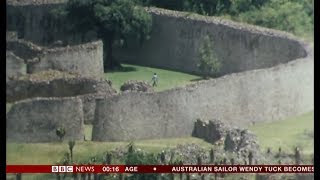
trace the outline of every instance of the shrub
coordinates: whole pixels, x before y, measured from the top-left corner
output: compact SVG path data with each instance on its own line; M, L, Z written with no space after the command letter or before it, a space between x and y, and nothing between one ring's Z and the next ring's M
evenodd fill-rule
M199 51L200 61L198 65L197 65L199 69L203 74L204 78L208 78L211 75L216 75L220 72L221 66L222 66L220 61L218 60L217 56L213 50L213 44L210 37L209 36L205 36L203 44L200 48Z
M64 128L62 127L60 127L56 129L56 134L59 138L62 143L63 140L64 135L65 137L66 132Z

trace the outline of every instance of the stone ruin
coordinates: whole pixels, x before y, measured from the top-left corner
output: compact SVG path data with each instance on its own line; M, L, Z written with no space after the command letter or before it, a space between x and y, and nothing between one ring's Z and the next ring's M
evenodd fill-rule
M116 91L110 87L109 83L105 80L98 80L86 77L81 76L77 74L70 74L70 73L53 70L46 71L42 71L37 73L25 75L7 82L6 91L6 102L12 102L17 101L29 98L40 97L65 97L78 96L88 94L102 94L111 95L116 93Z
M232 125L245 126L254 121L261 121L276 120L313 110L313 51L308 44L288 34L264 28L260 28L211 17L207 17L154 8L149 8L148 12L152 14L153 28L150 40L146 41L142 46L135 46L135 42L128 42L128 47L124 49L115 49L115 57L124 62L177 70L184 72L198 73L196 69L197 59L195 50L201 45L202 37L209 34L215 42L218 57L224 60L222 72L225 76L211 80L198 82L188 86L160 92L148 93L140 93L134 92L117 94L103 79L103 46L102 42L93 38L80 44L70 43L70 39L56 23L46 17L51 8L62 6L64 1L39 0L33 1L22 1L8 0L7 5L8 10L7 21L8 28L7 39L7 84L11 87L7 91L7 100L14 103L7 115L7 122L11 123L16 121L21 116L11 114L15 112L25 112L24 107L30 111L35 111L28 106L38 98L47 99L39 102L46 104L56 99L64 100L70 98L79 98L81 102L83 121L87 123L93 123L93 141L117 141L143 139L179 137L191 136L194 126L194 118L208 119L214 117ZM31 75L50 70L71 75L79 74L76 78L61 77L40 81L34 81ZM52 107L47 113L52 116L67 112L60 108ZM230 140L236 147L240 142L234 140L233 136L238 137L240 132L230 133ZM131 85L130 89L134 91L145 89L138 85ZM10 125L6 131L16 131L17 127ZM10 132L7 138L15 139L14 132ZM104 89L110 89L105 92L95 88L100 86ZM213 133L208 138L213 142ZM19 114L23 117L33 117L30 115L25 115ZM32 120L23 118L25 123Z
M103 78L104 74L103 69L103 53L101 41L95 41L73 46L66 46L62 43L58 42L50 46L40 46L29 41L17 38L16 33L12 32L7 32L6 85L6 102L10 104L11 109L7 112L7 140L13 142L49 142L58 140L55 130L61 126L65 127L66 133L65 139L84 140L84 124L92 123L94 118L95 104L95 99L99 97L107 97L118 93L111 87L111 83Z
M27 67L23 59L20 58L16 56L13 52L9 51L6 51L6 82L7 82L14 77L18 77L24 75L26 75L27 71Z
M215 120L207 122L202 121L199 119L198 118L194 125L194 129L192 133L192 136L197 137L203 139L208 142L212 144L213 144L222 139L226 134L227 128L221 121Z
M9 51L25 61L25 65L27 68L27 73L31 73L30 74L51 69L53 70L64 71L71 73L76 73L86 77L97 79L101 79L104 75L103 64L103 46L102 41L94 41L79 45L59 47L48 47L40 46L28 41L21 39L13 40L15 39L8 39L7 42L7 51ZM14 71L14 69L8 69L9 72Z
M144 81L128 80L130 81L125 82L120 88L121 91L124 92L154 92L154 89L153 88L148 82Z
M242 154L247 154L251 151L252 152L256 152L260 151L256 136L250 132L246 129L228 126L218 120L209 120L208 122L202 121L199 118L194 124L194 129L192 135L194 137L200 138L212 144L223 145L225 151L230 152L236 152Z
M11 109L7 114L7 123L6 128L7 134L6 136L7 142L19 142L26 143L45 142L60 141L56 134L56 130L61 127L67 131L63 140L83 140L84 136L83 104L80 98L72 97L70 98L34 98L21 101L14 103Z

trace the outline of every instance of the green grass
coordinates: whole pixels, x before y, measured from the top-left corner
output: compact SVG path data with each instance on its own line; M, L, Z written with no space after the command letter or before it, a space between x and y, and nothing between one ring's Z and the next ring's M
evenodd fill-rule
M313 131L313 111L300 116L279 121L267 123L258 123L248 128L258 136L258 140L262 150L266 150L269 146L274 152L280 147L284 150L291 152L295 146L301 146L304 154L313 154L313 137L309 137L305 132L309 132ZM29 144L7 143L7 164L51 164L63 157L64 153L68 152L68 146L67 141L63 143L35 143ZM148 151L157 153L164 149L174 147L179 144L194 143L207 148L211 147L211 145L198 138L187 137L185 138L159 139L153 140L144 140L134 141L137 147ZM83 142L77 142L74 151L74 157L77 159L82 159L90 157L118 147L124 147L130 142L97 142L85 141ZM86 136L88 140L91 139L91 132L92 126L86 125L85 130Z
M311 156L314 153L313 148L313 137L309 137L305 132L309 132L313 131L313 111L299 116L269 123L257 123L248 128L258 136L258 140L262 150L266 150L270 146L274 152L280 147L285 151L292 153L292 148L297 145L302 147L302 152L305 158L308 158L308 162L310 162ZM7 143L6 152L7 150L6 160L7 164L52 164L61 159L66 152L68 152L68 145L66 141L62 143L35 143L31 144ZM157 153L164 149L176 147L179 144L194 143L208 149L212 146L211 145L198 138L187 137L185 138L159 139L155 140L143 140L135 141L135 145L139 148L147 151ZM88 158L114 149L118 147L126 147L130 142L97 142L85 141L83 142L77 142L74 149L74 156L75 160L87 159ZM23 174L23 179L45 179L52 178L52 175L38 174ZM87 124L85 128L86 137L89 141L91 137L92 126ZM252 177L247 176L251 179Z
M308 133L313 132L314 128L314 123L313 112L309 112L300 116L289 118L284 120L267 123L257 123L249 128L252 131L257 135L260 146L264 152L269 146L273 151L277 151L280 146L284 151L293 152L293 149L296 145L302 149L303 154L309 155L314 153L314 138L307 135Z
M121 85L127 81L130 80L141 80L146 81L150 83L153 75L153 73L157 73L159 81L158 80L158 85L159 86L155 87L155 91L160 91L173 88L180 86L182 86L192 82L192 80L197 80L202 79L198 76L184 73L166 70L160 69L134 65L122 64L124 68L124 70L120 71L108 72L105 74L106 78L112 81L112 86L117 90L119 90Z
M66 152L68 152L68 145L66 141L62 143L29 143L31 144L8 143L6 148L7 152L6 159L7 164L51 164L61 159ZM184 138L173 138L169 139L147 140L140 140L134 142L138 149L139 148L151 152L157 153L164 149L176 147L179 144L194 143L206 148L211 147L211 144L207 143L200 139L189 137ZM85 141L83 142L76 142L74 150L74 158L79 160L83 159L112 150L118 147L126 147L130 142L97 142Z

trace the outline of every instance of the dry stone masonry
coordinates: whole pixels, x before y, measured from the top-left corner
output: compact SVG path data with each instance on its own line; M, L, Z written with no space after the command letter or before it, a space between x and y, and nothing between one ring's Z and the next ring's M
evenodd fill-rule
M188 86L184 88L179 88L151 94L139 93L128 93L104 99L97 99L95 121L92 138L96 141L123 141L138 139L166 138L173 137L184 137L192 134L195 119L212 119L210 118L220 119L225 123L241 127L245 127L253 122L278 120L311 111L313 110L313 60L310 56L306 58L297 60L270 68L250 71L228 75L218 78L206 81L202 81Z
M237 23L231 21L218 18L198 15L182 12L153 8L147 8L153 18L152 32L150 38L140 46L137 42L133 40L129 41L127 47L121 48L115 53L117 58L123 62L176 70L184 72L201 74L197 67L199 60L199 48L203 45L204 37L208 34L213 42L213 50L222 64L220 75L223 75L236 72L240 72L254 69L267 68L299 58L306 56L306 52L301 42L290 35L286 33L264 28Z
M43 142L60 141L56 133L57 128L62 127L65 129L66 133L64 139L67 140L83 140L84 134L82 102L79 98L36 98L17 102L13 105L11 109L7 115L7 124L6 128L7 134L7 142Z
M144 81L128 80L130 81L125 82L120 88L121 91L126 92L154 92L153 88L148 82Z
M193 132L192 131L192 136L197 137L203 139L208 142L213 144L222 139L226 134L227 128L221 121L215 120L207 122L202 121L199 119L195 122Z
M33 73L50 69L64 71L81 74L82 76L91 77L99 79L103 77L104 70L103 69L103 45L102 41L95 41L97 42L92 42L84 44L73 46L62 47L50 49L45 49L43 57L41 57L39 62L34 63L30 64L29 71Z
M7 102L12 102L25 99L36 97L68 97L81 95L98 93L103 94L111 94L115 92L106 81L102 80L97 80L66 73L57 71L43 71L38 73L37 73L20 77L7 82L6 91L6 98Z
M43 0L27 1L7 0L7 72L7 83L12 85L7 91L7 102L30 98L26 100L15 102L7 115L7 137L10 141L27 142L57 141L53 130L62 124L71 131L67 138L83 139L83 121L93 124L93 141L122 141L142 139L179 137L191 136L193 132L200 136L207 137L206 131L194 131L194 119L219 119L224 123L244 127L253 122L260 121L277 120L314 110L313 97L313 50L305 43L289 34L273 30L238 23L213 17L207 17L193 14L147 7L153 18L153 27L150 39L140 46L135 40L129 40L127 47L114 49L116 58L123 62L164 68L200 74L197 67L199 61L198 50L205 36L209 35L213 41L214 50L222 64L219 78L198 82L188 86L159 92L148 93L134 92L142 89L136 83L128 88L134 91L115 95L115 91L106 85L102 86L107 92L99 93L92 88L97 81L79 79L75 80L55 79L44 82L23 80L24 74L39 73L50 70L62 71L97 80L103 77L103 45L101 41L96 40L96 32L89 32L84 35L70 35L66 33L62 22L53 21L48 14L52 9L63 5L64 0ZM237 149L243 142L235 141L233 137L242 136L240 131L228 134L228 142ZM215 141L210 128L209 141ZM9 31L17 34L11 36ZM48 89L55 89L51 93ZM199 126L204 123L197 122ZM218 125L213 123L210 127Z
M54 70L64 71L72 73L77 73L82 75L82 76L95 78L96 79L102 79L104 71L103 68L103 45L102 41L97 41L91 42L84 44L72 46L49 48L43 47L27 41L18 39L20 40L11 40L7 41L7 50L11 51L17 56L25 60L27 64L28 68L28 73L34 73L51 69Z
M27 67L25 63L24 64L24 60L16 56L13 52L9 51L6 51L6 80L8 83L9 79L10 79L24 75L27 73Z

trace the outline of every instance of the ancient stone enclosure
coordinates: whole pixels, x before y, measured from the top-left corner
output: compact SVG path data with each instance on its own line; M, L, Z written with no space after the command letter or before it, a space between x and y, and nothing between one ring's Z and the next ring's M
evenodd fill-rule
M203 40L204 36L209 35L214 43L214 49L222 63L222 70L218 78L196 82L188 86L159 92L135 92L117 93L103 77L103 45L93 32L83 35L66 36L62 22L56 22L46 16L49 10L61 5L64 1L37 0L33 1L20 1L8 0L7 5L7 54L6 58L7 102L13 103L11 109L7 114L7 140L17 142L47 142L60 140L55 136L55 129L62 126L67 130L66 139L83 140L84 123L93 123L92 141L117 141L191 136L197 119L217 119L228 124L244 127L253 122L278 120L313 110L313 65L313 50L309 45L293 36L286 33L254 26L241 24L222 19L147 7L153 18L153 26L151 38L139 47L134 40L129 41L128 46L116 49L116 58L122 62L163 68L199 74L196 66L199 60L196 52ZM57 41L63 41L60 45L52 44Z

